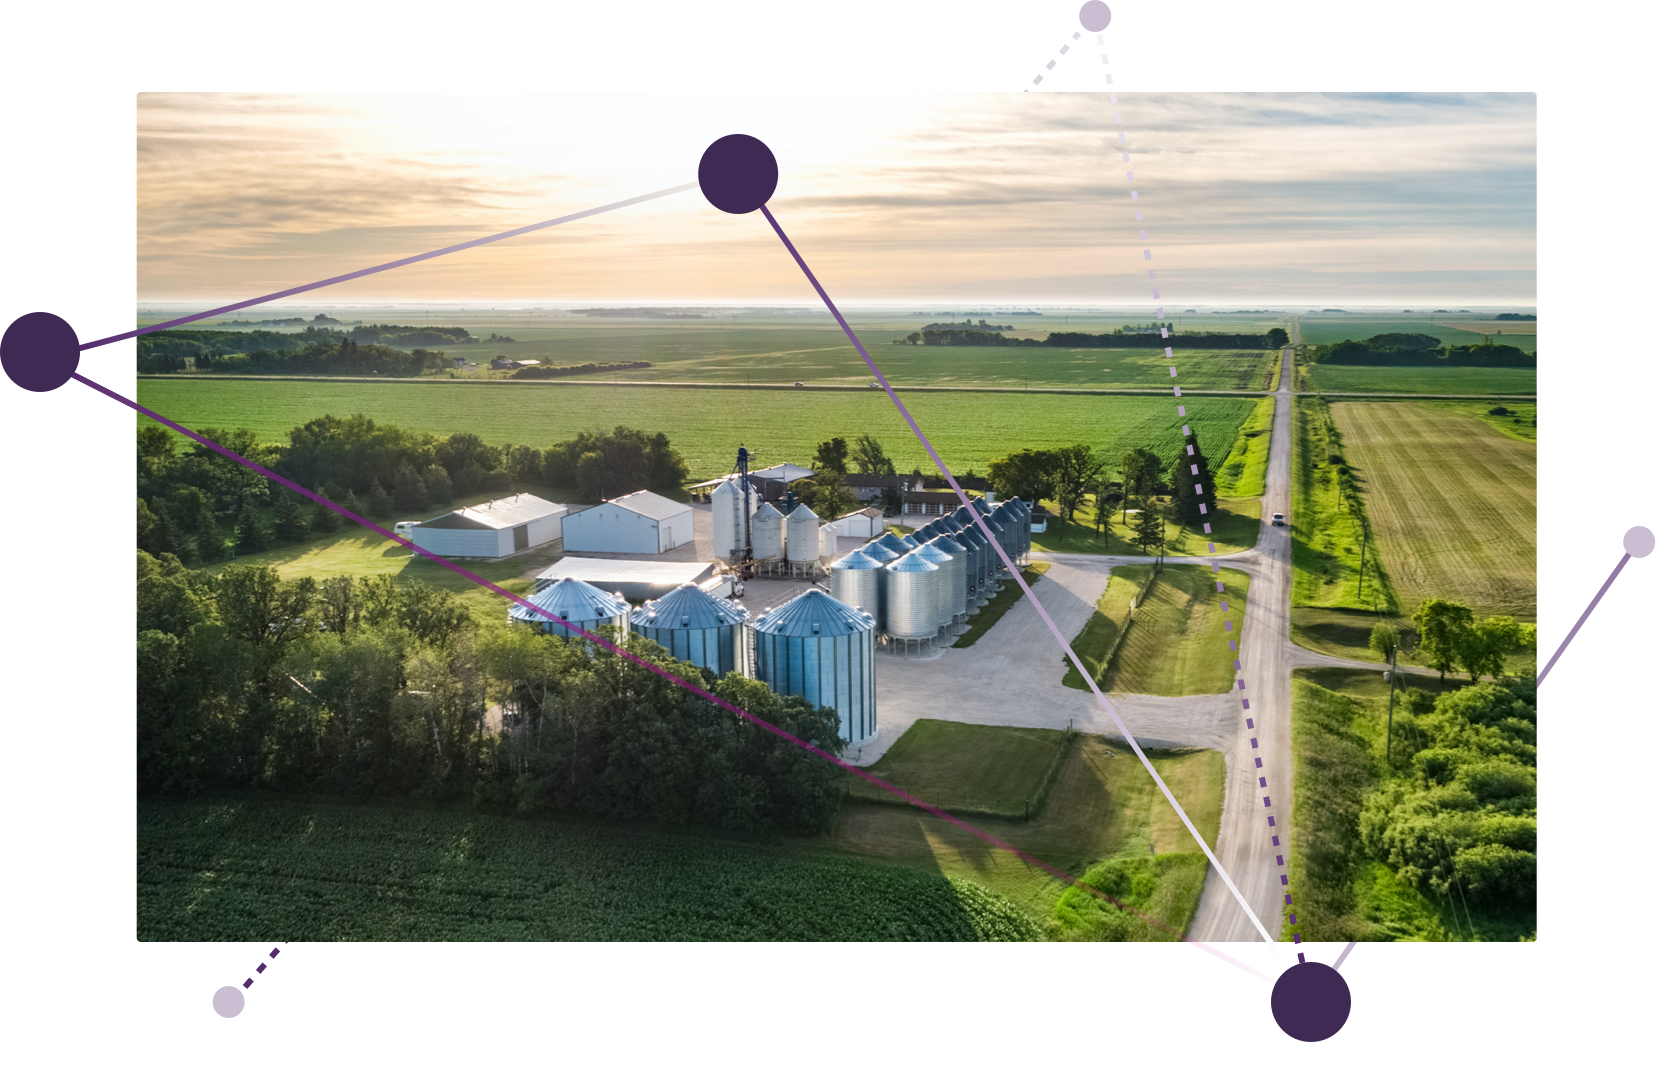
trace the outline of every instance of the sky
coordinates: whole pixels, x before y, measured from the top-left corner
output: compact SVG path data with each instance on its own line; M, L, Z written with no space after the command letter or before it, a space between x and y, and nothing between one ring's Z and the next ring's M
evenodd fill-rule
M703 148L728 132L752 133L773 148L782 174L770 207L836 301L855 303L1145 304L1151 266L1169 304L1534 305L1535 295L1536 104L1534 94L1131 94L1112 104L1107 94L613 94L326 95L140 94L138 110L138 301L225 301L259 294L692 181ZM725 215L694 190L314 293L306 300L705 303L814 303L815 297L760 215Z

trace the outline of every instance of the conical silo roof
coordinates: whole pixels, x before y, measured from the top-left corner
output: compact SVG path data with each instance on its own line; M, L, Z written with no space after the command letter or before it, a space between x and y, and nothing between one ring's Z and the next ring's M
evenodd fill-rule
M715 597L694 584L687 583L657 599L647 602L630 614L633 627L707 629L747 622L749 614L748 610L725 599Z
M879 541L875 541L866 544L857 551L869 557L884 563L898 558L903 555L903 551L888 546Z
M542 590L527 598L531 603L551 614L552 618L576 621L589 621L628 616L629 606L625 599L609 593L580 580L567 576L557 580ZM509 611L509 617L515 620L542 623L548 622L547 617L520 605L514 605Z
M860 549L846 554L829 566L829 570L876 570L884 566L884 562L873 557Z
M823 590L811 589L759 617L752 624L754 632L791 637L829 636L872 631L876 624L869 614L842 603Z
M886 570L896 573L929 572L940 570L937 565L918 554L918 549L887 565Z

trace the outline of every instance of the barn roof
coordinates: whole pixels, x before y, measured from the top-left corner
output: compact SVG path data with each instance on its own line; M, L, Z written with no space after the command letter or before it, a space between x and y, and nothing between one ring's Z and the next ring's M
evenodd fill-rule
M518 494L513 496L458 509L418 525L423 527L442 529L505 529L545 517L568 512L566 506L545 500L530 494Z
M670 518L690 510L690 505L673 501L665 497L648 490L640 490L605 502L625 509L658 521Z

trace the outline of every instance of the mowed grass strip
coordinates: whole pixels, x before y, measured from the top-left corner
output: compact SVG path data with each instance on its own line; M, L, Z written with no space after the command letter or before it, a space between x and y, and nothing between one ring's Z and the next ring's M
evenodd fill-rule
M1062 744L1063 732L1054 729L992 727L920 718L886 752L868 771L917 797L950 812L1022 818ZM849 794L856 799L884 803L908 804L895 796L859 778L852 781Z
M1104 667L1104 661L1119 639L1127 620L1132 602L1141 592L1152 571L1152 565L1120 565L1111 568L1104 593L1098 601L1095 612L1070 646L1087 667L1089 677L1097 679ZM1060 659L1067 669L1062 684L1075 689L1090 689L1086 680L1066 656Z
M1239 427L1228 456L1223 460L1214 476L1214 493L1223 498L1245 498L1263 496L1270 451L1275 404L1275 397L1266 397L1258 402L1248 419Z
M979 611L977 615L968 617L970 626L955 642L953 648L958 649L969 647L982 638L1024 595L1022 588L1010 579L1005 579L999 593L995 594ZM1051 564L1043 561L1030 564L1021 570L1025 582L1033 588L1034 583L1051 568Z
M1103 686L1111 692L1180 696L1229 692L1236 676L1226 642L1241 639L1249 579L1245 572L1224 568L1217 579L1225 584L1223 592L1217 590L1211 569L1197 565L1166 565L1136 614Z
M289 430L327 414L343 417L356 413L420 434L474 433L490 445L512 443L540 448L569 439L582 429L610 430L619 425L664 432L686 458L695 479L715 477L731 470L738 444L745 444L763 465L787 461L810 465L817 443L853 429L877 437L899 470L933 471L934 465L887 397L877 391L794 393L778 390L644 388L555 382L490 385L448 381L374 382L190 380L186 378L141 378L137 389L140 402L190 428L250 429L263 442L287 443ZM1186 421L1160 397L966 393L912 393L903 400L952 470L986 472L989 462L1021 448L1046 449L1086 442L1104 455L1117 457L1139 445L1167 456L1180 446L1185 421L1216 451L1227 447L1255 407L1253 398L1204 397Z
M1388 576L1406 616L1425 598L1439 597L1468 603L1478 615L1506 614L1531 622L1537 617L1537 493L1535 444L1502 435L1478 420L1453 411L1408 403L1342 402L1331 404L1333 418L1344 435L1346 456L1360 478Z
M1130 749L1094 735L1080 735L1064 756L1039 814L1030 820L984 817L972 819L974 825L1077 877L1107 859L1184 854L1200 854L1200 849ZM915 807L848 802L832 834L834 846L841 850L970 880L1010 900L1031 916L1048 917L1047 937L1116 937L1109 932L1074 931L1053 913L1068 884L959 828ZM1224 786L1223 755L1210 750L1148 750L1150 760L1210 845L1217 837ZM1190 915L1178 910L1151 913L1178 930L1187 925L1195 903L1190 901ZM1151 926L1130 936L1158 939L1167 935ZM1179 906L1184 899L1177 893L1154 907Z

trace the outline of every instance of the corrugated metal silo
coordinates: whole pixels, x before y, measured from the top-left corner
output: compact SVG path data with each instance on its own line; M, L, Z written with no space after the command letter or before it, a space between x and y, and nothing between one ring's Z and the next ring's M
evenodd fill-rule
M966 613L966 596L964 572L966 564L964 555L958 557L941 546L937 538L924 544L914 554L933 563L939 568L939 587L937 593L937 622L939 627L946 627L955 622Z
M785 537L784 544L789 562L795 565L813 565L819 562L821 551L820 533L821 520L807 505L800 504L787 515L784 522Z
M784 545L783 518L780 512L767 501L754 512L751 522L753 560L758 563L774 563L782 560Z
M956 540L967 547L969 560L968 566L971 573L972 590L979 595L983 592L987 582L987 561L985 557L985 542L981 533L975 526L964 527L954 535Z
M874 541L874 544L879 545L900 556L912 551L918 545L910 538L898 534L894 531L888 531Z
M605 626L617 626L626 632L630 608L625 599L571 577L563 577L526 599L533 604L560 619L592 633ZM546 632L565 638L580 638L579 634L521 605L514 604L508 613L511 620L540 625Z
M829 585L834 598L847 605L870 614L882 631L884 614L881 593L883 587L881 571L885 563L861 551L852 551L829 566Z
M721 676L733 671L746 673L748 669L748 636L744 630L749 617L748 610L726 599L713 596L695 585L687 583L657 599L649 601L629 615L632 631L661 645L675 658L692 662Z
M956 617L963 616L968 610L975 579L970 550L962 541L952 535L941 534L929 544L954 557L955 566L953 612Z
M885 631L892 638L908 640L928 639L935 636L940 626L939 598L942 576L939 566L912 552L886 566Z
M725 481L715 488L711 496L713 525L713 551L716 558L727 563L740 558L745 547L744 502L740 478ZM746 497L747 516L758 506L760 494L751 488Z
M815 705L834 708L839 714L841 738L851 745L861 745L877 732L874 645L875 623L871 615L841 603L820 589L811 589L753 621L754 676L780 695L797 694Z
M903 553L884 544L879 539L864 544L858 551L884 564L899 558Z

